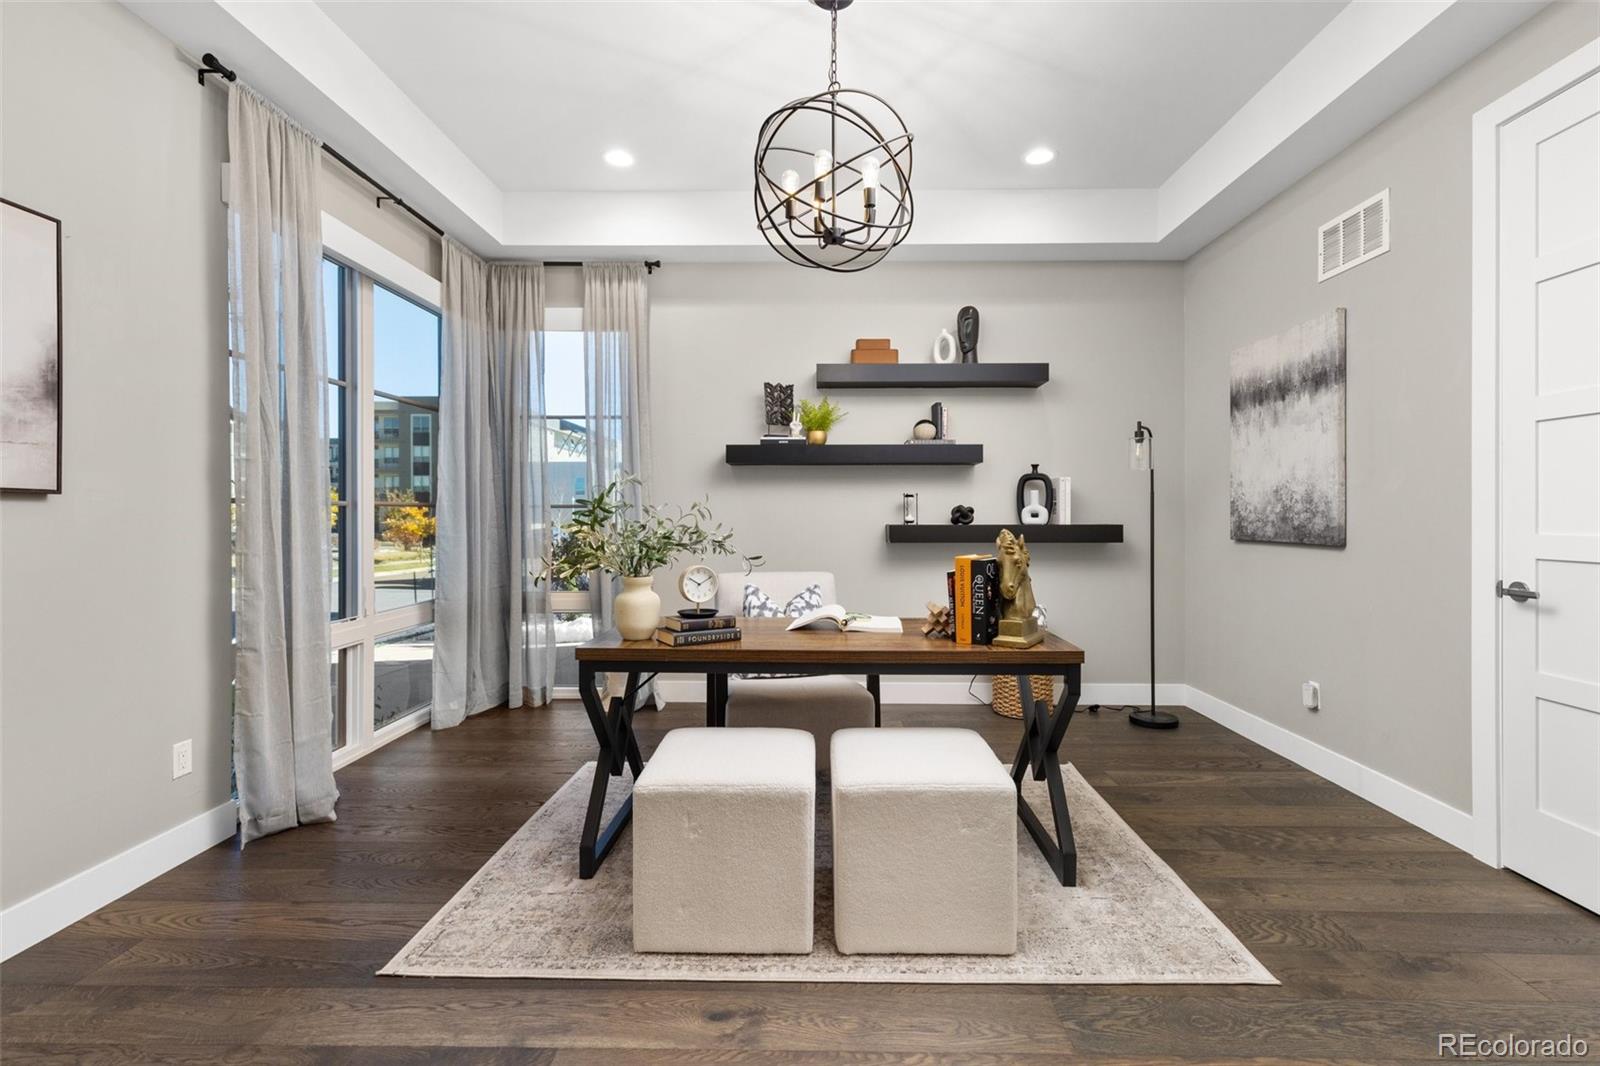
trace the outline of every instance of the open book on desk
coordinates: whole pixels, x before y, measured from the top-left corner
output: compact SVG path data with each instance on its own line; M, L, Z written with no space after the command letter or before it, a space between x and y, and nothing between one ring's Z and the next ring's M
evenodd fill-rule
M844 632L903 633L901 620L894 616L880 616L847 611L839 604L828 604L798 616L787 627L788 631L815 626L832 626Z

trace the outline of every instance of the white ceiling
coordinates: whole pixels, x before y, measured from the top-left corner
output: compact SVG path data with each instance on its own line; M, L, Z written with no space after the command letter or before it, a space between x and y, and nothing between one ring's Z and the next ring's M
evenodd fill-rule
M774 107L827 86L828 15L803 0L739 4L700 2L447 2L381 3L319 0L324 11L497 185L506 190L731 190L749 184L756 129ZM860 0L840 15L840 80L886 97L915 135L917 186L930 189L1145 188L1160 184L1338 13L1344 2L1166 2L906 3ZM1054 163L1036 168L1020 161L1025 150L1041 142L1058 150ZM612 169L600 157L619 144L637 157L631 170Z
M925 260L1184 259L1541 9L1541 0L973 2L962 0L859 0L840 16L840 81L887 96L916 135L916 224L896 258ZM193 57L208 51L447 232L487 256L569 259L652 257L683 261L774 261L752 220L752 155L759 122L775 107L826 88L827 16L802 0L656 0L440 3L429 0L121 0ZM1027 168L1019 156L1038 142L1058 151L1052 165ZM600 156L622 146L638 158L631 170L608 168Z

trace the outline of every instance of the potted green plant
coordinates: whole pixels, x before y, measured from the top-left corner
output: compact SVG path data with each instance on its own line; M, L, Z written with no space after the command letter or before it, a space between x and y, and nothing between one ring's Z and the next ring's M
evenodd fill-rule
M826 444L828 432L847 414L842 408L826 397L822 397L818 402L806 399L799 402L798 420L806 431L807 443L813 445Z
M648 505L634 516L624 498L624 486L639 484L637 477L615 480L593 497L576 499L570 518L560 526L535 580L551 580L579 588L591 573L599 571L620 576L623 588L613 603L614 620L621 635L627 640L648 639L660 621L661 599L653 589L653 575L681 556L740 556L748 569L760 563L761 556L744 556L732 546L732 532L715 522L706 502L698 501L685 508L667 509Z

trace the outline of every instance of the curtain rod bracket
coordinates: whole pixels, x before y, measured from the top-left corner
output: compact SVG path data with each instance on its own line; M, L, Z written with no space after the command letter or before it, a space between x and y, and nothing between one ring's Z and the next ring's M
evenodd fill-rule
M207 51L201 58L203 66L197 68L197 81L202 86L206 84L206 76L211 75L220 76L224 81L233 82L237 80L236 72L222 65L220 61L211 53Z

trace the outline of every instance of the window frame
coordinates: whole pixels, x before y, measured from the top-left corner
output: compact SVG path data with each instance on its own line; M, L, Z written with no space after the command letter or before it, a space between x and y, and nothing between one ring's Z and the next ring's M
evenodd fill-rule
M373 567L374 536L358 534L373 529L376 518L376 432L373 383L375 379L374 320L374 283L440 316L440 282L325 212L323 216L323 257L346 267L343 330L346 419L344 466L347 532L340 579L351 583L346 588L347 603L356 605L353 616L330 621L331 652L347 654L343 696L345 744L333 753L335 770L430 722L432 706L412 712L376 727L376 645L387 636L434 622L433 600L377 613ZM437 507L436 484L428 506ZM402 420L402 435L410 426Z

